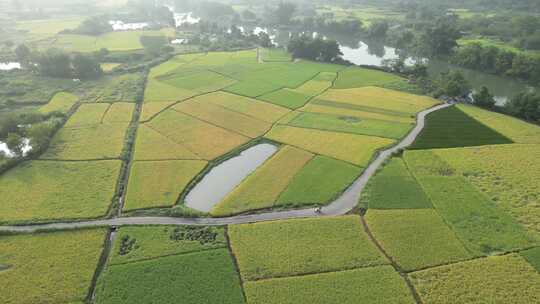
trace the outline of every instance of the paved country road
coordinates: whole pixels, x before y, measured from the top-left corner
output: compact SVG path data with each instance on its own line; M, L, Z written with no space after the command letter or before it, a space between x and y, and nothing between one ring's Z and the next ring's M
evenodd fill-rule
M322 213L317 213L315 208L298 210L272 212L248 215L243 215L224 218L187 218L165 217L120 217L109 219L87 221L66 223L56 223L35 225L19 226L0 226L0 232L32 232L40 230L55 229L71 229L104 226L143 225L194 225L215 226L231 224L238 224L298 218L302 218L324 216L334 216L346 214L354 208L357 204L362 192L370 179L376 172L379 167L394 153L411 145L423 129L425 125L425 117L431 113L449 107L449 104L442 104L418 113L416 126L403 140L396 145L386 150L379 152L376 157L364 171L360 177L336 200L322 209Z

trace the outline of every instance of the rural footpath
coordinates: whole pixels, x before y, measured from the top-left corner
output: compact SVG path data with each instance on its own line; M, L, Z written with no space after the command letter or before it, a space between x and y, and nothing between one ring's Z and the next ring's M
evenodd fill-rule
M0 226L0 232L17 232L30 233L42 230L76 229L83 228L108 226L112 227L116 226L161 225L184 225L207 226L218 226L236 224L254 223L268 221L315 217L344 215L352 210L356 205L365 187L370 179L384 163L388 159L395 153L410 146L425 127L426 117L429 114L453 106L450 104L441 104L434 107L422 111L417 114L415 127L405 138L395 145L385 150L379 152L375 158L363 172L347 190L337 199L328 205L319 209L312 208L286 211L281 211L217 218L193 218L171 217L115 217L108 219L95 220L75 222L63 222L43 224L12 226Z

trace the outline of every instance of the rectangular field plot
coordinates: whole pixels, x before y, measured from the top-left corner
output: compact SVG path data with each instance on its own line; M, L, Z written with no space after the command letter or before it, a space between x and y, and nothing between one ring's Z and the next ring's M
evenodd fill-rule
M291 109L296 109L304 106L311 97L311 96L286 88L280 90L269 93L259 97L259 99L273 104Z
M333 102L315 99L299 110L305 112L316 113L347 117L353 117L361 119L385 121L393 123L413 124L415 120L411 115L395 112L390 112L378 109L337 102Z
M39 112L43 114L49 114L55 112L67 113L74 105L78 101L78 97L72 94L65 92L62 92L55 94L53 98L49 102L49 103L39 108Z
M235 225L229 227L229 237L234 254L237 259L243 280L254 280L314 273L343 270L369 266L381 265L389 263L379 252L365 232L358 216L344 216L340 217L277 221L253 224Z
M334 88L339 89L343 89L356 88L370 86L378 86L387 84L395 82L404 81L404 79L392 74L379 71L362 68L354 67L350 67L339 72L338 77L334 85Z
M540 177L540 145L502 145L473 148L441 150L435 150L436 155L444 160L455 170L457 174L462 175L478 189L486 195L501 209L512 215L521 225L534 235L540 235L540 208L538 208L540 193L539 183ZM540 237L536 238L540 242Z
M289 112L288 109L250 98L224 92L217 92L198 96L197 100L202 103L209 103L220 106L230 110L244 114L269 123L272 123L278 120Z
M440 304L461 303L504 303L527 304L538 302L540 293L540 277L533 267L517 254L502 256L496 256L419 271L411 274L412 281L424 303Z
M66 123L65 127L77 127L91 125L100 124L105 114L108 110L111 104L104 103L99 104L82 104Z
M157 115L161 112L173 105L176 102L149 102L143 104L141 114L139 120L141 122L146 122L150 121L153 117Z
M173 141L182 145L202 158L208 160L212 160L220 156L249 141L249 138L226 130L207 123L187 115L171 110L167 110L159 115L148 124L152 128Z
M177 87L164 83L159 80L153 78L149 78L147 84L145 91L144 100L145 103L152 102L171 102L184 100L199 94L195 91L189 90Z
M172 86L191 91L194 91L198 93L204 93L219 90L234 84L236 80L229 78L213 72L207 71L202 71L187 76L181 73L177 75L175 74L168 76L164 78L158 78L158 80Z
M235 270L233 260L226 248L165 257L121 265L110 265L100 277L96 291L96 303L100 304L111 303L117 304L148 303L176 303L180 300L181 304L210 304L214 303L233 304L240 304L244 303L239 277Z
M200 101L196 98L183 102L173 107L172 109L188 115L193 116L201 120L242 135L247 137L254 138L263 134L271 128L271 124L237 112L229 110L223 107Z
M277 84L269 83L262 81L258 79L249 80L241 81L235 84L224 89L226 91L231 93L240 95L248 97L257 97L273 91L279 90L282 86Z
M207 165L207 161L147 161L139 162L134 163L131 170L126 201L124 208L126 210L142 209L158 207L169 207L174 205L185 188L202 169Z
M2 253L0 257L0 264L8 266L5 270L0 269L0 284L2 288L0 295L0 302L25 304L40 303L60 303L83 302L88 294L92 279L100 257L105 237L105 231L100 229L74 231L43 233L24 235L4 236L0 238L0 249Z
M485 110L474 106L466 105L458 105L457 107L464 112L485 125L513 141L517 143L530 144L540 144L540 127L509 116Z
M409 172L400 158L394 158L389 164L384 167L382 171L376 174L369 183L360 200L363 206L372 209L405 209L432 208L431 203L421 186Z
M426 96L422 96L405 93L392 90L375 87L366 87L357 89L329 90L317 98L324 100L344 103L359 106L382 110L391 113L396 111L396 114L403 113L413 115L420 111L440 103L436 100Z
M456 107L450 107L430 114L427 117L426 126L410 149L422 149L445 148L474 146L478 146L494 144L508 144L513 142L499 133L493 130L469 116Z
M171 140L165 136L159 133L144 123L138 126L137 137L135 145L134 159L139 161L144 160L148 161L155 160L198 160L201 158L183 146Z
M307 303L320 304L327 303L356 304L360 303L365 304L411 304L415 303L413 298L403 279L389 266L382 266L370 268L295 277L272 279L245 283L245 290L248 303L253 304L288 304Z
M275 126L265 137L280 142L301 148L310 152L327 156L352 163L359 166L366 166L376 151L394 143L394 141L389 139L383 138L352 134L332 132L284 126Z
M293 178L312 158L314 154L289 146L285 146L273 157L246 179L221 202L210 211L213 216L225 216L244 212L252 210L257 210L272 207L279 196Z
M287 187L280 195L276 205L291 205L295 206L308 205L323 205L338 197L360 174L362 169L351 164L326 157L321 156L317 156L308 163L296 174Z
M146 260L164 256L176 255L180 254L227 247L223 228L217 227L170 226L146 226L144 227L122 227L119 231L117 235L112 249L109 263L113 265L131 263L138 261Z
M433 210L369 210L366 217L367 223L375 238L387 253L399 265L405 270L408 271L472 258L472 256L456 237L454 232L447 226L437 213Z
M103 123L128 123L132 121L133 112L135 108L135 104L131 103L119 102L111 105L103 118Z
M323 72L318 75L313 79L303 84L294 90L296 91L310 96L314 96L318 95L322 93L331 87L332 87L333 82L337 75L334 73Z
M316 129L357 134L384 137L394 139L399 139L403 137L412 129L413 125L395 122L391 122L380 120L374 120L362 119L352 116L346 116L332 115L313 113L300 113L287 124L296 127Z
M116 183L121 165L121 161L73 162L32 161L24 163L0 176L0 222L9 222L39 220L89 218L105 215L115 192Z
M63 128L55 135L48 150L42 155L41 159L70 160L87 160L110 159L119 158L123 148L128 124L124 123L118 123L114 124L103 124L80 127L72 128Z

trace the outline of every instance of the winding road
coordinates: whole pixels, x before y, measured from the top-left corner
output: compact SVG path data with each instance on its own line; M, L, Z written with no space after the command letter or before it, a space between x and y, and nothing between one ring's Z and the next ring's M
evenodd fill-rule
M356 206L361 195L369 180L376 172L379 167L394 153L411 145L423 129L425 125L425 119L428 114L452 106L448 104L441 104L418 113L416 126L405 138L396 145L386 150L380 151L377 156L363 172L362 174L340 197L322 209L322 213L317 213L315 208L296 210L271 212L256 214L235 216L224 218L187 218L165 217L117 217L109 219L84 221L79 222L59 223L19 226L0 226L0 232L22 232L29 233L41 230L52 230L71 229L106 226L143 225L184 225L217 226L232 224L239 224L288 219L314 217L343 215L349 212Z

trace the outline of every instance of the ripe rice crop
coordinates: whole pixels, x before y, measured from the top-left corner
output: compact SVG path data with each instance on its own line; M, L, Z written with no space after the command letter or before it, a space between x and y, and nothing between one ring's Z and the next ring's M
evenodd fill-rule
M62 92L55 94L53 98L45 105L39 108L39 112L43 114L49 114L53 112L57 112L66 113L72 108L77 101L78 97L72 94L65 92Z
M290 182L285 190L279 197L276 205L292 205L296 206L303 205L310 205L314 204L321 205L328 203L334 199L348 187L361 172L361 168L355 166L348 163L322 156L317 156L304 166L294 177Z
M480 122L517 143L530 144L540 144L540 127L509 116L485 110L474 106L466 105L458 105L457 107Z
M468 259L473 257L463 246L455 234L443 221L436 211L430 209L418 210L372 210L368 211L366 218L369 227L375 238L383 248L397 264L407 271Z
M252 224L236 225L229 226L229 236L232 249L237 259L241 274L244 280L255 280L296 275L352 269L360 267L389 264L387 260L382 256L365 233L358 216L343 216L341 217L333 217L277 221Z
M386 111L375 110L373 113L374 108L370 108L354 106L348 104L333 102L327 102L319 100L315 100L298 110L305 112L325 114L334 115L334 116L355 117L360 119L385 121L399 123L412 124L416 121L412 116L399 113L390 113Z
M537 248L534 248L523 251L520 252L521 256L523 256L539 273L540 271L540 247L535 247Z
M116 183L121 165L121 161L73 162L32 161L24 163L0 176L0 222L60 219L91 218L104 215L107 211L115 192Z
M155 117L148 125L163 135L177 143L182 145L200 157L207 160L212 160L244 144L251 139L204 122L184 114L172 110L168 110Z
M103 118L103 123L127 123L131 122L135 105L131 103L120 102L112 104L108 110Z
M323 155L346 161L359 166L366 166L376 151L394 143L394 141L389 139L383 138L352 134L340 133L284 126L276 126L265 136L272 140L295 146L314 153Z
M90 160L119 158L123 148L125 136L128 124L124 123L117 123L115 124L104 124L73 128L63 128L55 135L48 150L42 155L41 159L76 160Z
M65 127L75 127L93 125L101 123L104 116L111 104L101 103L99 104L82 104L66 123Z
M235 270L232 258L226 249L217 249L171 256L126 264L109 266L100 277L96 291L96 303L100 304L109 303L120 304L127 303L176 303L179 298L182 304L200 304L204 303L243 304L244 302L239 278Z
M89 290L93 275L101 253L105 235L105 231L101 229L86 230L43 233L25 235L4 236L0 238L0 246L2 253L0 263L9 266L6 270L0 270L0 284L2 288L0 295L0 303L13 303L25 304L40 303L60 303L83 302Z
M223 107L208 103L200 102L197 98L180 103L172 108L172 109L195 117L201 120L250 138L255 138L260 136L266 132L271 128L271 124L237 112L229 110Z
M221 202L212 209L211 214L214 216L225 216L244 212L272 207L279 196L296 174L313 157L313 154L290 146L285 146L273 157L246 179Z
M154 102L171 102L184 100L197 95L197 92L173 86L162 82L158 80L153 78L149 78L145 90L144 101L145 103Z
M174 104L174 102L148 102L143 104L141 113L140 118L139 117L140 122L146 122L150 120L155 116L167 108Z
M144 124L140 124L137 133L137 137L135 145L134 160L197 160L201 158L183 146L171 140Z
M116 236L111 253L109 265L113 265L129 263L156 258L163 256L175 255L227 247L227 244L225 239L224 228L218 227L165 226L134 226L130 227L122 227Z
M540 293L540 277L533 267L517 254L512 254L504 256L496 256L433 268L413 273L410 275L413 282L424 303L440 304L453 303L498 303L530 304L538 302Z
M208 163L204 161L145 161L134 163L131 171L126 199L125 210L143 209L157 207L169 207L174 205L185 188L194 177L201 172Z
M411 304L415 303L403 279L389 266L367 268L295 277L272 279L244 283L247 301L254 304L291 304L304 303L323 304L327 303L356 304L360 303L365 304Z

